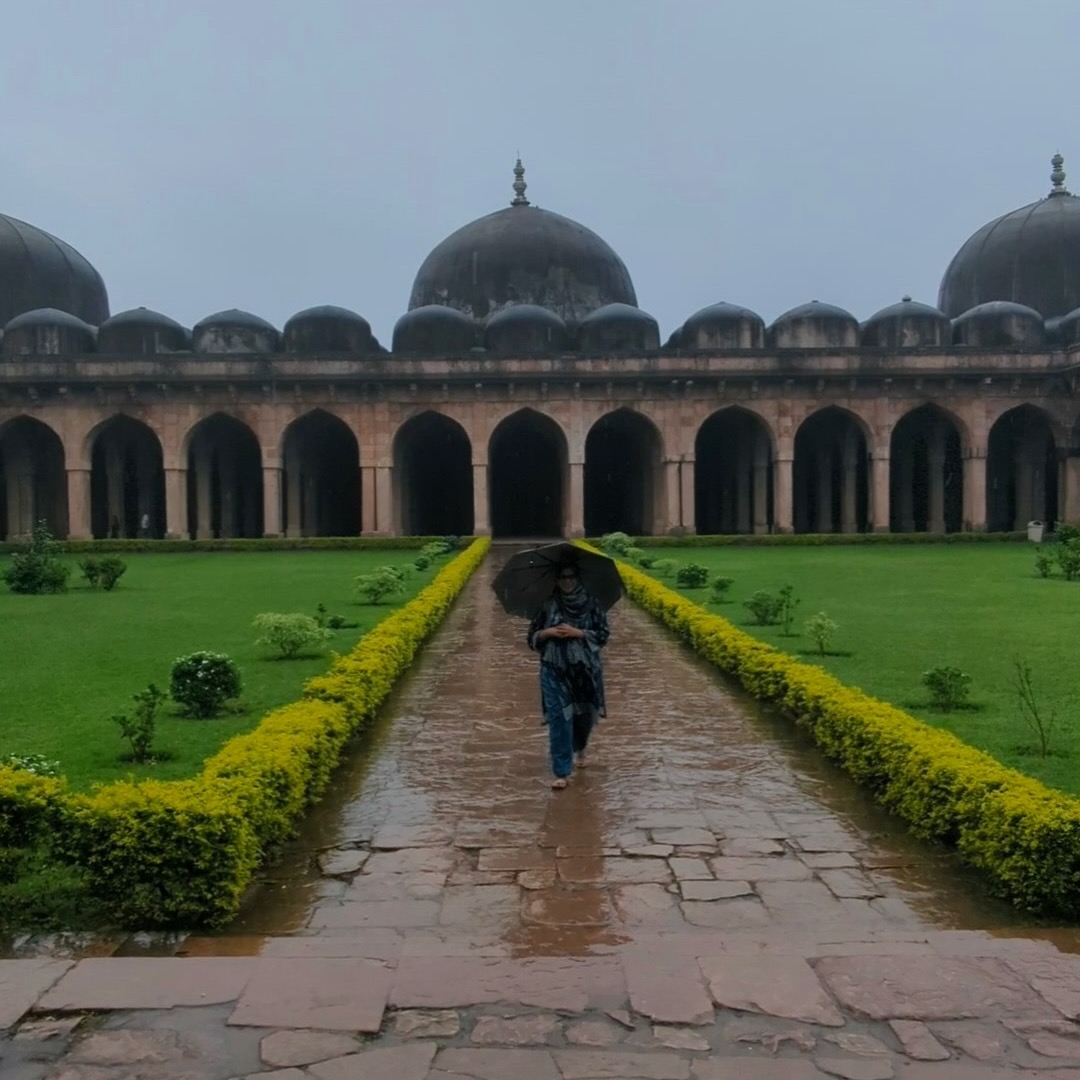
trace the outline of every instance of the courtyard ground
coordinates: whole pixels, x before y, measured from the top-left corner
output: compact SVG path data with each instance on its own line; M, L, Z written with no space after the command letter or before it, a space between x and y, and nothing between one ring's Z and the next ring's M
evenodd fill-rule
M775 717L766 716L628 603L615 608L608 662L611 713L598 732L594 762L561 793L549 789L534 658L523 646L524 625L501 614L490 590L498 550L474 579L390 702L382 722L237 921L222 934L12 940L0 970L0 1071L6 1080L204 1080L270 1076L288 1080L583 1080L618 1077L669 1080L809 1080L823 1077L970 1080L1025 1075L1080 1080L1080 935L1070 928L1038 927L992 901L948 853L914 843Z

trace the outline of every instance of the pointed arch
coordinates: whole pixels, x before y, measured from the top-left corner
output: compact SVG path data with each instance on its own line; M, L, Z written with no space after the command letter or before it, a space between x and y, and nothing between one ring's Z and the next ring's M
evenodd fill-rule
M794 442L794 526L796 532L819 533L865 531L868 525L869 498L868 491L868 439L865 425L857 415L838 406L829 405L808 416L799 427Z
M261 452L257 438L249 426L236 418L223 413L216 413L202 420L191 429L186 439L188 459L188 521L191 535L197 538L260 537L263 532L263 493Z
M125 414L116 414L96 426L89 434L87 440L91 465L91 534L96 538L116 537L131 538L139 536L157 538L165 533L165 487L162 446L156 433L145 423Z
M608 413L596 420L587 433L584 451L584 524L586 535L597 536L614 531L622 531L634 535L652 535L656 530L656 522L663 519L664 480L662 436L653 421L639 412L623 407Z
M55 537L66 537L68 532L67 478L63 443L54 429L36 418L20 415L0 424L0 536L12 539L28 536L37 522L44 521Z
M339 417L323 409L314 409L291 422L283 433L281 457L283 467L282 482L282 530L286 536L357 536L361 528L361 478L358 441L349 426Z
M490 507L492 535L496 537L559 537L565 533L567 499L569 486L568 443L563 429L552 417L530 408L523 408L503 419L495 428L488 443Z
M1058 519L1058 453L1050 418L1044 410L1028 403L1006 411L994 424L989 433L987 452L987 528L991 531L1023 530L1030 519L1051 523Z
M774 448L772 435L766 423L758 414L737 405L715 411L701 425L695 438L695 522L698 533L767 533L773 528L773 470Z
M925 404L906 413L897 423L890 438L890 532L929 532L938 533L960 531L963 526L963 451L960 425L950 413L934 404Z
M398 428L393 441L394 479L394 504L399 514L398 533L405 535L471 535L474 530L472 447L468 434L459 422L435 410L428 409L412 416Z

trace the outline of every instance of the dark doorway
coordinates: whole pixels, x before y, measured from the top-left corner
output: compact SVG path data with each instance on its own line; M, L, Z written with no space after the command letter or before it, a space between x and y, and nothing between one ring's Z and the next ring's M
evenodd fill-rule
M963 511L963 466L959 431L950 417L938 408L928 405L913 410L899 421L892 435L890 450L890 532L953 532L962 529Z
M657 492L662 488L660 439L654 425L640 414L627 409L620 409L600 418L589 431L585 445L584 482L584 527L587 535L598 536L608 532L621 531L633 535L651 535L654 531Z
M242 421L217 413L201 422L190 436L188 459L188 517L191 534L197 538L261 537L263 531L263 492L260 448L254 433Z
M469 437L459 423L439 413L428 411L411 418L398 431L394 445L395 500L400 510L400 532L405 535L472 535L474 528L472 457Z
M743 409L732 408L713 414L702 424L695 441L695 522L697 533L705 534L764 533L771 531L773 519L772 447L768 430L760 418Z
M866 530L868 522L868 467L866 442L862 431L852 415L832 405L806 419L796 433L794 452L794 526L797 533L852 533Z
M68 535L67 480L63 445L58 435L47 425L33 418L22 416L14 419L0 427L0 536L9 539L28 537L37 522L44 521L54 536L64 538Z
M126 538L142 537L161 538L165 531L165 489L161 445L156 435L147 425L128 416L116 416L105 422L95 434L91 454L91 531L95 538L117 537Z
M286 536L357 536L361 530L361 484L358 443L354 434L342 419L321 410L317 410L294 421L287 430L283 444L282 507L282 530Z
M991 531L1022 531L1029 520L1039 520L1051 524L1058 518L1058 465L1056 444L1047 415L1034 406L1024 405L1011 410L998 419L990 431L987 456L987 528Z
M559 537L563 535L564 481L567 469L567 450L565 438L557 424L551 418L526 408L502 421L493 434L489 445L491 525L494 537Z

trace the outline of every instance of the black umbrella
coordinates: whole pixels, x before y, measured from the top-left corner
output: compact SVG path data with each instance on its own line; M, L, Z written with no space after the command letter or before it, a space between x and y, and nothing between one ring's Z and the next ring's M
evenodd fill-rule
M531 618L539 608L554 593L559 570L570 565L577 571L580 582L606 609L612 607L623 593L623 584L614 561L605 556L562 541L518 552L509 558L494 580L493 587L505 610L511 614Z

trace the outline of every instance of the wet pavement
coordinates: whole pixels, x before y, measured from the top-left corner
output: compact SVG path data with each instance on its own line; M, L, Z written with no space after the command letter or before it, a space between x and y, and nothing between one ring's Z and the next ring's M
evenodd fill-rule
M109 942L22 941L0 970L0 1076L7 1080L144 1080L230 1077L570 1080L598 1077L792 1080L826 1076L922 1080L1026 1075L1080 1077L1080 961L1072 928L1036 927L983 896L982 884L946 853L915 843L802 740L787 721L765 714L628 603L616 607L607 659L610 716L598 728L591 763L562 791L550 791L534 657L524 646L524 624L500 613L488 586L500 556L496 549L393 697L382 720L237 921L221 935L132 936Z

